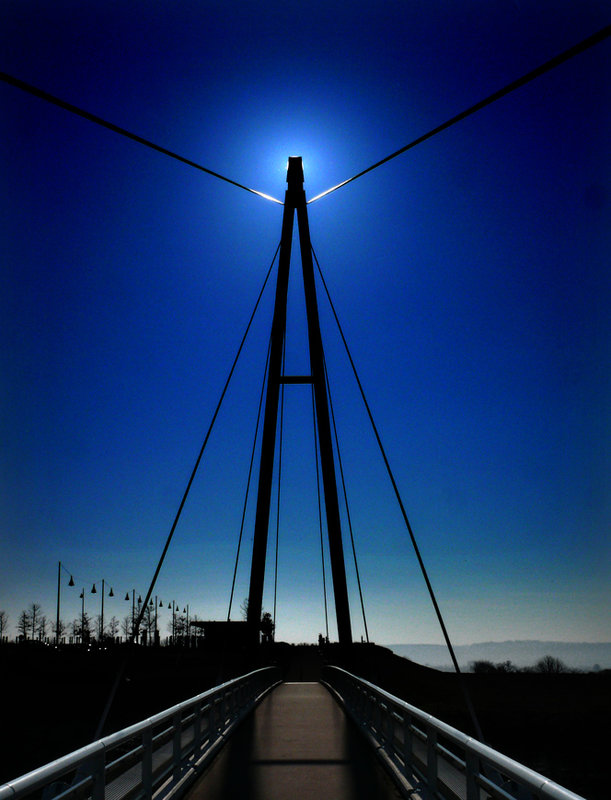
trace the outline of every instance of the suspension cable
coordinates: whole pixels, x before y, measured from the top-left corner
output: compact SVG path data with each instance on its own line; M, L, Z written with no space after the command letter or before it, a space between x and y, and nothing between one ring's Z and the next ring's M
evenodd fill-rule
M146 607L150 598L183 509L217 417L234 371L262 297L280 248L280 242L277 247L249 320L220 397L199 453L189 479L166 542L144 601L136 622L135 629L137 634Z
M319 455L315 402L314 383L311 387L312 409L314 438L315 460L317 490L318 510L322 569L323 591L325 620L326 642L328 642L329 638L328 609L327 598L325 565L322 515L320 482Z
M356 381L390 480L416 556L424 579L456 673L459 678L460 684L478 739L484 743L482 731L451 642L431 583L409 520L393 473L385 451L376 425L353 360L337 314L316 255L312 246L312 252L334 317Z
M279 544L279 530L280 510L281 488L282 466L283 429L284 415L284 392L285 384L282 383L280 389L280 417L279 432L278 455L278 479L277 500L276 523L275 559L274 572L274 589L273 612L273 622L275 627L276 621L277 597L278 564ZM283 340L282 367L282 374L284 375L286 356L286 335ZM271 347L271 335L270 337L270 349Z
M246 186L207 168L193 161L148 140L98 116L19 79L7 73L0 71L0 80L70 112L86 119L147 147L181 162L246 191L283 206L283 202L269 195Z
M369 643L369 636L364 604L362 588L351 519L348 501L346 486L340 449L330 385L326 362L323 353L323 363L330 410L338 461L348 525L357 581L362 614L364 625L366 641Z
M243 534L252 474L259 428L268 367L271 347L271 337L267 353L258 407L253 444L250 461L244 502L234 568L227 618L228 623L230 620L233 600L240 552Z
M524 85L591 47L601 42L611 34L611 24L602 29L571 48L554 57L475 104L466 109L377 162L349 178L310 199L307 203L312 203L346 185L427 140Z

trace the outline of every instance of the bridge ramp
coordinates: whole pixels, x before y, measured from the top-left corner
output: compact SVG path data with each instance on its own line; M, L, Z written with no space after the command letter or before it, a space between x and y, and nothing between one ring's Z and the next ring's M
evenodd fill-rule
M286 682L274 690L242 724L199 780L186 796L185 800L311 800L367 800L391 798L397 800L401 797L395 785L363 738L325 688L320 683Z

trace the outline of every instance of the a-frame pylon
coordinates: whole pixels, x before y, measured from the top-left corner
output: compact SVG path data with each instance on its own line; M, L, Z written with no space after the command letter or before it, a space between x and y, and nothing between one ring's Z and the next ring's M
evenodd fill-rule
M352 637L336 479L322 345L305 192L303 187L304 177L301 157L289 157L287 179L272 331L260 465L247 619L252 642L258 642L262 603L269 522L280 385L284 383L313 383L314 390L327 525L339 641L343 644L352 644ZM286 311L293 228L295 211L297 215L307 319L311 375L306 377L282 376L282 358L286 327Z

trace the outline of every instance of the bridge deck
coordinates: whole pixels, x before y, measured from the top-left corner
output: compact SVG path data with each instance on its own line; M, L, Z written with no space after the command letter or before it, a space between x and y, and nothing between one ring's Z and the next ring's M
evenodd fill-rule
M372 751L325 688L317 683L283 683L269 695L241 726L187 795L186 800L226 800L233 797L243 800L324 800L329 797L338 800L356 800L376 798L401 798L400 794Z

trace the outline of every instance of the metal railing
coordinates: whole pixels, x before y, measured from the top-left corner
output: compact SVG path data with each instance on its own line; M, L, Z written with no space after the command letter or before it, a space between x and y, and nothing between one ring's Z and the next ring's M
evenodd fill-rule
M148 800L152 798L167 800L177 796L187 788L222 745L237 724L280 679L280 669L268 667L237 678L172 707L130 727L101 739L1 786L0 800L24 800L29 797L38 800Z
M394 774L404 792L413 798L414 793L431 800L584 800L579 796L419 709L338 667L326 666L323 673L323 682L336 696Z

